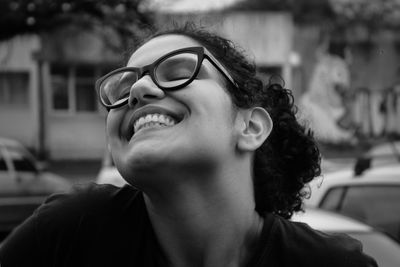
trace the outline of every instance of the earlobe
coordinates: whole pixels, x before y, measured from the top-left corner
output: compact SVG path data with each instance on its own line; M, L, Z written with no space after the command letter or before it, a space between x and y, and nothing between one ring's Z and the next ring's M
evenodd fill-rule
M243 118L246 126L242 128L238 142L238 149L242 151L254 151L262 145L272 131L273 125L272 120L268 112L264 108L260 107L254 107L243 111Z

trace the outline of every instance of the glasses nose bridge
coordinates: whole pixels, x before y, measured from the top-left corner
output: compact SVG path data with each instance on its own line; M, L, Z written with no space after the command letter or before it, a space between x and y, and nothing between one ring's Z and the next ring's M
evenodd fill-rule
M130 93L128 103L131 107L137 103L145 104L160 98L164 97L165 93L162 89L158 87L158 86L154 80L151 73L151 69L147 68L142 68L144 69L139 69L138 77L137 81L133 84L130 89ZM141 79L148 75L150 76L146 79Z
M154 74L152 73L153 71L152 67L149 65L141 68L137 68L136 70L137 74L137 79L131 86L131 88L136 84L143 78L147 75L148 75L150 79L154 84L156 86L158 86L158 84L155 80Z
M150 71L151 71L149 66L145 66L141 68L137 68L138 76L138 80L139 80L146 75L146 74L152 76L150 75Z
M152 71L152 67L149 65L139 68L136 68L137 76L137 80L130 86L132 87L144 77L147 75L149 75L149 77L156 86L158 86L157 82L156 82L154 77L153 76Z

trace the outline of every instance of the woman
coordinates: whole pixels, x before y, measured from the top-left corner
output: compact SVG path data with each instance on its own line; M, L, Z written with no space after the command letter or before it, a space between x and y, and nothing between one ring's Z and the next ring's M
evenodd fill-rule
M191 26L156 34L144 42L131 56L126 67L109 73L97 82L101 102L109 111L107 118L107 132L109 147L118 170L131 186L117 188L109 185L84 187L72 193L52 196L5 243L0 253L3 266L24 266L32 263L42 266L375 266L375 262L361 252L359 242L344 236L330 236L314 231L305 225L288 221L292 213L301 209L304 185L320 173L320 155L312 135L296 122L292 96L289 91L276 84L264 88L255 75L255 68L229 41Z

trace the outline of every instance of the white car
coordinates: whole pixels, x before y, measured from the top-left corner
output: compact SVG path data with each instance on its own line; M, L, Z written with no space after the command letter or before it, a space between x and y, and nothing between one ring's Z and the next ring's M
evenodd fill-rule
M14 140L0 137L0 240L6 236L12 229L28 217L44 200L49 194L67 190L71 187L71 183L65 179L55 174L43 171L39 166L33 155L21 144Z
M364 222L388 233L400 241L400 163L394 161L395 155L388 153L396 148L389 145L383 145L375 148L365 155L356 165L356 170L349 168L342 170L329 173L317 178L310 183L311 193L311 197L305 200L305 205L311 207L317 207L343 214Z
M396 267L400 266L400 244L389 236L365 224L341 215L317 209L306 209L305 213L301 212L294 214L291 220L305 223L317 230L328 233L342 233L347 234L363 243L363 251L374 258L380 267Z

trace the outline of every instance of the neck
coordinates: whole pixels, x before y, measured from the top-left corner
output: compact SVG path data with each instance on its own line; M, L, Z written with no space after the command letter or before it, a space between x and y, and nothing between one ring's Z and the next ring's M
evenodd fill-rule
M252 181L249 170L238 169L228 174L211 174L207 177L190 177L186 176L173 186L163 187L165 190L151 191L145 191L145 201L154 230L171 266L243 266L249 258L249 253L255 244L262 228L262 220L254 210L255 206Z

